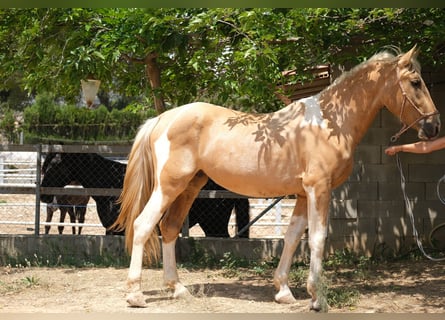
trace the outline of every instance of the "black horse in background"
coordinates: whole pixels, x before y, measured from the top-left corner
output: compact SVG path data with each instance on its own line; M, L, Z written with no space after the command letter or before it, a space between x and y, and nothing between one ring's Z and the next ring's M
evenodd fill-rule
M123 180L126 169L126 165L119 162L107 159L97 154L89 153L49 153L46 158L42 166L42 171L44 174L41 184L42 187L64 187L73 181L77 181L85 188L113 188L120 189L123 185ZM118 198L117 196L96 196L91 196L95 200L98 215L102 225L106 228L106 235L118 234L122 235L125 232L118 232L107 229L112 225L119 215L120 207L116 202ZM42 202L51 203L53 199L53 195L41 194L40 199Z
M76 180L85 188L111 188L122 189L126 168L125 164L105 158L95 153L49 153L46 157L42 167L44 174L41 187L63 187ZM245 198L196 198L189 213L189 227L198 223L207 237L229 237L227 227L233 209L235 209L237 226L239 231L250 222L249 209L249 201ZM125 232L117 232L109 229L119 215L120 207L115 196L92 196L96 203L96 207L102 225L107 229L106 234L122 234ZM210 179L202 190L225 190ZM54 195L41 194L40 201L51 204ZM249 238L249 232L248 228L240 237Z
M189 214L189 228L199 223L199 225L207 237L229 237L228 229L227 228L232 210L233 208L235 211L236 223L239 231L250 222L249 212L250 208L249 200L246 198L196 198L192 205ZM201 190L227 190L214 182L211 178ZM247 228L243 233L239 234L239 237L244 238L249 238L249 229Z

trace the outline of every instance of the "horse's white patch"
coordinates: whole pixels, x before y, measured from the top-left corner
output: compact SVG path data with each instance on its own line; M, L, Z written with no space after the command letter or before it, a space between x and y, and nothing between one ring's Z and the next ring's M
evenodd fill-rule
M304 103L305 107L304 120L301 122L300 127L305 127L309 125L313 125L318 126L322 128L326 128L326 124L324 121L319 102L318 95L302 98L298 102Z
M294 239L298 241L301 239L297 239L298 235L303 232L307 225L308 221L306 217L302 215L292 215L291 218L287 233L285 237L290 239Z
M187 112L189 108L185 106L180 110L182 111L177 113L175 118L171 121L164 131L154 143L154 147L157 161L157 178L160 182L160 174L162 170L169 158L170 154L170 142L167 136L167 134L170 128L175 122L175 120L181 116L183 112Z
M155 141L154 146L156 156L157 166L157 171L156 173L158 181L160 181L160 173L162 170L169 157L170 149L170 142L167 136L168 127L163 134Z
M320 221L319 213L316 207L317 201L314 188L306 186L305 189L307 195L308 203L308 210L309 241L311 253L311 262L310 267L309 282L315 281L319 281L319 275L322 269L321 263L323 256L323 252L325 240L327 236L327 229Z
M164 243L163 241L162 248L163 252L164 274L164 280L166 284L171 285L177 282L178 280L178 275L176 270L176 266L175 247L176 241L172 241L169 243Z
M317 228L317 226L320 222L318 217L319 213L317 210L316 205L317 201L315 193L314 187L305 186L304 188L306 192L308 203L308 211L309 227L310 231L312 229L311 237L314 237L319 239L321 238L325 238L327 235L327 229L325 228Z

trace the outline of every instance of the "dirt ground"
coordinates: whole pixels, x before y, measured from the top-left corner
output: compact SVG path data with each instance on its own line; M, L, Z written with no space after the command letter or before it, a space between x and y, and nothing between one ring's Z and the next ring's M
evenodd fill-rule
M296 304L282 305L273 302L274 289L270 273L264 276L247 269L234 270L230 277L224 269L212 270L192 270L184 268L179 269L180 278L193 294L190 299L174 300L171 296L172 292L163 287L161 269L143 269L143 288L148 308L129 308L125 301L127 268L59 268L27 267L17 268L8 266L0 268L0 313L69 312L113 312L146 313L281 313L308 312L309 297L303 284L293 284L292 289L297 299ZM328 312L341 313L391 313L395 312L418 313L445 313L445 266L444 262L414 261L377 264L358 274L355 270L342 269L326 271L326 275L331 289L348 294L355 293L357 298L350 305L331 307Z

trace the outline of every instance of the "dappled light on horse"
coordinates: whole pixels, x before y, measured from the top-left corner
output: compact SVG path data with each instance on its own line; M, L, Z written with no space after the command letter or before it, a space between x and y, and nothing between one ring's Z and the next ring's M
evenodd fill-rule
M309 230L310 266L307 289L311 297L310 308L314 310L327 310L326 293L322 284L322 264L331 191L347 179L353 167L354 151L379 111L385 107L410 128L416 129L420 139L433 139L438 135L440 124L438 112L421 77L417 60L417 52L414 47L409 52L395 56L386 52L377 54L343 75L318 95L297 101L276 112L267 114L248 114L205 103L194 103L170 110L146 122L140 129L136 137L130 154L121 197L122 209L115 226L126 229L126 244L132 256L127 280L129 292L127 300L131 306L146 306L145 297L141 289L141 277L144 248L149 258L156 259L161 255L156 226L161 221L162 253L165 284L174 290L174 297L188 296L188 291L179 280L176 268L175 245L181 226L194 199L209 177L225 188L239 194L251 197L276 197L286 195L297 195L297 201L284 240L283 252L274 276L274 284L277 290L275 301L282 303L293 303L295 299L288 285L288 277L294 253L307 226Z

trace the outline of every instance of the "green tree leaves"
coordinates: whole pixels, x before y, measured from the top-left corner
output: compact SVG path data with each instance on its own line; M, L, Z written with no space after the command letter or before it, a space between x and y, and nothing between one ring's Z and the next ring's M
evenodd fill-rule
M18 82L31 94L49 91L73 104L80 96L79 80L90 76L102 80L101 90L137 97L148 96L152 105L159 100L173 106L197 100L204 100L236 108L257 111L271 111L283 106L273 95L277 84L296 79L283 79L282 70L297 70L297 79L307 77L307 69L319 64L354 65L388 45L394 45L406 50L416 43L423 50L422 65L437 67L444 65L445 11L441 8L146 8L106 8L94 9L72 8L41 8L37 9L0 9L0 80L0 90Z

